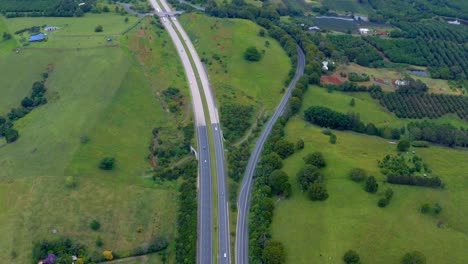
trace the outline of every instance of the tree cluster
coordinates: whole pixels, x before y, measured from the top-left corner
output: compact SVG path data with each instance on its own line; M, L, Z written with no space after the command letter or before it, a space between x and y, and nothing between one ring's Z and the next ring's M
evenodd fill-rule
M373 123L366 124L360 121L360 115L352 112L345 114L335 111L326 107L318 106L312 106L305 110L304 115L305 120L313 124L323 127L340 130L349 130L370 135L374 135L386 138L399 139L401 133L399 129L386 127L381 128L377 128Z
M169 110L173 113L179 111L180 108L183 104L183 100L184 98L179 89L171 86L172 87L169 87L165 90L162 93L164 97L164 100L168 106Z
M16 141L19 136L19 132L13 128L13 123L17 120L23 117L30 112L35 108L43 104L47 103L45 96L46 89L44 85L45 82L48 77L48 73L43 73L43 80L35 82L32 86L32 91L30 96L24 98L21 102L21 106L17 108L12 108L8 114L7 113L7 118L0 116L0 138L4 136L7 143L12 143Z
M433 172L426 163L424 163L421 157L415 155L407 160L404 155L400 154L394 156L390 155L386 155L382 161L378 161L378 165L382 172L387 178L387 182L394 184L409 185L437 188L443 188L444 185L439 177L435 176L429 176ZM423 176L419 175L416 175L416 173L421 174L425 173Z
M242 137L247 130L250 126L250 124L254 110L252 106L248 105L243 105L235 103L224 103L220 108L220 118L221 124L223 128L224 137L229 141L234 141Z
M366 74L359 74L354 72L350 72L348 76L349 81L356 82L365 82L370 81L370 77Z
M408 134L411 140L416 140L412 142L413 146L417 142L422 142L418 144L423 144L423 146L427 146L427 142L445 145L451 147L455 146L468 147L468 131L463 128L457 128L450 124L437 124L432 122L426 121L421 122L412 122L407 125Z
M0 1L0 13L4 13L8 18L15 17L29 16L34 17L44 16L53 17L78 17L83 16L84 13L89 12L96 9L96 0L83 0L85 1L77 0L45 0L41 1L29 0L11 0L7 1ZM86 4L79 6L78 4L82 3L82 2Z
M33 243L32 256L32 262L37 263L38 261L53 258L50 254L54 255L55 263L59 264L72 263L72 256L76 256L82 259L87 263L94 261L99 261L101 260L100 256L98 259L92 258L88 254L87 250L82 244L76 243L71 240L67 238L61 238L54 240L44 240Z
M251 62L260 61L261 57L261 53L259 52L257 48L252 46L253 47L249 47L245 50L243 55L244 59Z
M178 199L179 208L177 216L177 233L178 235L176 239L176 263L194 263L196 258L197 240L197 165L196 161L191 161L193 166L187 166L192 169L185 170L183 175L184 181L180 187L180 194Z
M384 197L378 200L378 201L377 205L382 208L386 207L390 202L390 201L392 198L394 193L392 189L390 188L388 188L384 193Z

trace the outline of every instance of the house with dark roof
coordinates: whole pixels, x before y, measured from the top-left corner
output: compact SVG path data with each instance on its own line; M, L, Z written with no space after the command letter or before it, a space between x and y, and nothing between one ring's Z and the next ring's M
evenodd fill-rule
M29 41L30 42L35 42L44 41L46 37L46 35L42 33L36 35L30 36Z

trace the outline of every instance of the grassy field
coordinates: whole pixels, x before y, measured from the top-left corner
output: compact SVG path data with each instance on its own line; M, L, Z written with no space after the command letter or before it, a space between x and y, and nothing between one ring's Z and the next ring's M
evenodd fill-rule
M292 198L277 202L272 228L273 238L283 242L287 253L287 263L340 263L345 250L354 249L359 253L363 263L398 263L405 252L419 249L427 258L429 263L466 263L468 259L465 248L468 241L468 221L466 217L468 213L468 198L466 194L468 187L467 168L468 152L436 147L415 150L430 166L435 174L439 175L447 185L443 191L426 188L391 185L395 194L389 206L384 209L377 207L377 202L386 188L390 186L382 182L384 178L379 172L376 161L386 154L396 154L395 146L383 139L352 133L335 131L338 140L336 145L328 144L328 137L321 133L322 129L309 124L294 116L286 128L287 138L293 142L300 138L305 140L305 149L285 160L283 169L288 173L293 187ZM303 165L302 157L313 151L322 151L328 164L324 171L327 187L330 197L324 202L312 202L301 192L296 180L296 174ZM362 167L379 180L380 187L378 194L367 194L360 185L348 179L347 174L353 167ZM442 205L443 211L439 216L423 215L417 210L425 202L433 204L437 202ZM443 222L443 228L436 227L439 222ZM318 93L314 90L308 94Z
M220 19L197 14L181 15L180 20L196 47L201 58L209 59L208 68L209 76L214 89L218 104L222 105L226 101L234 101L245 104L255 105L258 110L262 105L270 112L274 109L282 96L281 91L284 86L284 82L291 67L290 61L286 54L277 42L271 38L258 36L259 26L248 20L232 19ZM243 57L243 53L249 46L255 46L259 50L265 52L260 62L247 62ZM213 58L216 53L222 62L218 61ZM270 46L265 48L265 41L270 41Z
M0 257L12 263L30 263L31 246L34 241L62 236L66 236L85 244L90 252L108 249L125 254L157 235L167 236L171 241L174 237L177 202L177 182L156 185L146 178L149 167L148 148L152 138L151 132L154 127L163 127L167 134L176 134L177 124L185 116L169 114L158 100L159 92L171 85L179 88L186 95L185 81L174 49L167 34L163 32L157 35L147 22L126 36L116 38L117 46L88 49L68 49L56 48L53 38L42 44L41 49L25 49L18 53L0 54L1 79L0 90L0 109L2 114L28 94L32 84L46 69L53 69L46 84L48 103L39 107L14 124L21 134L17 142L7 145L0 141L0 231L5 239L0 239ZM86 16L82 18L41 18L40 23L59 26L66 25L71 29L77 29L82 25L93 25L98 22L103 24L105 31L118 33L125 29L118 21L124 24L122 16L104 14L102 18L97 15ZM99 162L104 156L114 156L117 161L115 170L109 172L97 169ZM11 32L31 22L33 18L17 18L6 21ZM65 178L71 175L78 179L78 187L72 190L65 187ZM88 225L94 218L101 222L100 231L92 231ZM96 236L102 237L105 246L100 249L95 246ZM63 30L63 37L76 34L85 34L81 32ZM152 62L151 68L142 60L144 52ZM88 143L79 142L82 135L90 138ZM14 251L18 256L10 261L10 254ZM85 45L95 45L91 38ZM137 227L143 227L143 232L137 233ZM21 80L12 80L11 75ZM59 234L52 234L54 228Z
M398 119L395 115L384 108L367 93L346 93L334 91L330 94L326 89L315 86L310 86L311 92L306 93L304 97L304 109L305 109L313 105L318 105L328 107L343 113L354 112L359 113L362 121L366 123L371 122L378 126L386 126L399 128L411 121L421 121L424 119ZM431 120L432 122L441 123L450 123L455 126L468 128L468 123L463 121L454 115L447 115L440 118ZM355 107L350 106L350 101L354 98L355 100Z
M14 36L20 44L27 44L26 48L56 48L71 49L99 47L107 45L113 45L118 44L118 41L108 42L107 38L117 38L125 30L138 21L138 18L133 16L127 16L130 20L126 23L124 20L126 16L117 15L113 13L104 13L102 14L87 14L82 18L80 18L80 23L74 23L70 18L58 17L39 17L17 18L7 19L6 22L11 32L35 26L41 26L46 25L59 27L59 29L48 33L48 40L44 42L33 43L29 44L26 40L31 36L27 32ZM103 32L95 32L95 27L99 25L103 26Z

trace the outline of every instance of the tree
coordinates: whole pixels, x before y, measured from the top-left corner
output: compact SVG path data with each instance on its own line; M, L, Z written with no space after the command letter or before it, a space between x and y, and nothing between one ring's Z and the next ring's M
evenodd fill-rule
M291 190L291 186L288 180L288 176L284 171L280 170L274 170L270 175L268 179L268 184L271 188L271 192L275 195L279 195L284 194L287 198L290 194Z
M400 141L397 146L398 151L402 152L406 152L409 149L410 145L410 144L409 140L405 139L404 139Z
M97 32L103 32L103 28L102 25L98 25L98 27L97 25L94 31Z
M90 228L95 231L99 230L101 226L100 222L96 220L93 220L90 224Z
M338 137L334 134L331 134L329 138L329 143L334 144L336 144L337 138Z
M314 152L310 154L309 154L303 158L304 162L307 164L313 165L317 167L318 168L322 168L326 166L326 163L324 158L321 152Z
M113 256L112 251L108 250L104 250L102 254L105 259L108 260L112 260L113 258Z
M380 198L378 201L378 206L382 208L387 206L389 204L389 200L386 198Z
M323 177L321 173L319 172L318 168L312 165L306 164L304 168L300 170L297 174L297 180L302 189L303 190L307 190L310 185L311 184L317 181L321 181Z
M6 32L3 32L2 38L4 39L2 40L6 40L4 41L11 39L12 36L10 36L12 35Z
M298 97L294 96L289 100L289 106L291 111L291 115L293 115L299 112L300 108L302 104L302 100Z
M360 259L360 258L357 252L353 250L348 250L344 255L343 257L343 261L348 264L355 264L359 263Z
M108 6L104 6L102 10L102 11L106 13L110 11L110 10Z
M65 181L65 186L68 188L72 189L76 187L77 187L78 183L75 177L73 176L68 176Z
M16 141L18 139L19 135L18 131L12 128L5 128L3 132L7 143L12 143Z
M378 188L378 183L376 181L374 176L371 176L367 178L365 185L365 190L370 193L374 193L377 192Z
M294 152L294 144L286 140L282 139L276 142L273 147L273 151L277 153L283 159L293 154Z
M280 169L283 165L281 157L277 154L277 153L273 152L262 158L262 167L264 167L265 171L273 171L277 169Z
M260 37L264 37L265 35L265 30L264 29L260 29L258 34Z
M266 242L265 247L263 251L263 257L264 263L273 264L281 264L285 263L286 257L284 248L281 242L277 241L270 240Z
M99 235L96 239L95 243L97 247L102 247L104 244L102 239Z
M366 179L367 175L366 171L364 169L360 168L354 168L350 171L349 175L350 179L356 182L360 182Z
M300 150L304 148L304 140L302 139L298 139L296 143L296 150Z
M349 104L352 108L353 107L355 106L355 100L356 99L352 98Z
M124 22L127 23L129 22L129 18L127 17L125 17Z
M21 105L26 108L29 107L35 106L34 105L34 101L28 97L26 97L21 101Z
M105 157L101 162L99 166L100 169L107 170L112 170L114 168L115 164L115 158L111 157Z
M322 201L327 199L328 197L328 193L324 184L322 183L315 182L310 185L308 189L308 195L311 200L316 201Z
M252 47L247 48L244 53L244 59L248 61L259 61L261 59L261 55L257 48L252 46Z
M426 203L422 205L420 209L420 211L422 214L426 214L430 212L431 208L429 204L427 203Z
M426 262L426 258L421 252L417 251L411 251L413 252L409 252L404 255L401 262L403 264L425 264Z

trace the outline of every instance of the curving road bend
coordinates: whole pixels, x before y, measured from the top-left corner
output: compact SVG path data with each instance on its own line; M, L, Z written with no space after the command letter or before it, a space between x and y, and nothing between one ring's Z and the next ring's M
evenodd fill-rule
M206 122L202 99L196 76L188 55L183 44L176 31L167 17L161 17L162 22L170 36L176 48L183 65L189 84L193 105L198 146L198 202L198 239L197 262L211 264L214 262L213 257L213 211L212 188L212 169L210 149L209 144L208 128ZM149 0L152 6L158 13L162 10L156 0Z
M296 72L294 77L280 103L276 109L273 115L268 122L257 142L248 162L242 183L238 201L238 212L235 249L236 259L237 264L249 264L249 256L248 252L249 246L249 239L248 220L250 205L250 199L252 183L252 179L258 162L265 143L273 127L277 120L283 113L288 101L291 96L291 92L299 79L303 75L305 64L305 56L301 48L297 47L298 60Z

